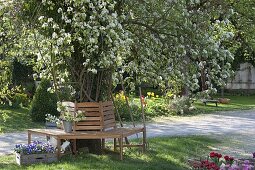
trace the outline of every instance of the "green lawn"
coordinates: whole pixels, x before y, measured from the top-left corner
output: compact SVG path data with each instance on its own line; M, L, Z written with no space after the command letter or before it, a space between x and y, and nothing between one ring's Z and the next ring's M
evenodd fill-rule
M22 108L16 109L0 106L0 133L12 132L21 131L25 130L29 128L40 128L44 126L42 123L38 123L32 122L28 112L28 108ZM230 103L228 104L220 104L216 108L215 104L209 103L208 105L204 106L204 104L199 100L195 101L194 104L197 109L192 113L196 114L205 113L209 113L217 111L222 111L237 110L250 109L255 108L255 96L226 96L226 97L231 99ZM148 105L149 103L150 107L147 107L146 114L147 118L151 117L155 117L157 115L164 115L166 116L170 114L164 109L163 99L161 98L157 98L153 100L148 100ZM135 103L136 101L139 105L139 101L138 98L135 98ZM216 96L213 98L217 98L220 96ZM138 114L140 118L140 110Z
M55 163L51 164L43 164L28 166L19 167L15 162L15 158L14 155L0 157L0 169L7 170L25 169L32 170L53 170L57 169L62 170L72 170L89 169L112 170L116 169L127 170L135 169L144 170L183 170L188 169L187 160L189 158L199 158L200 156L204 156L208 154L210 150L209 150L208 146L219 144L219 141L214 140L206 137L194 136L190 137L175 137L153 138L149 138L149 148L145 154L141 154L135 149L129 150L128 148L125 152L123 161L120 161L117 154L108 154L97 156L99 155L87 154L80 154L79 156L75 157L71 155L62 158L60 162Z
M230 103L228 104L218 104L218 107L214 106L216 105L212 103L208 103L205 107L204 104L199 100L195 101L195 104L194 104L197 109L195 112L196 113L208 113L218 111L222 111L239 110L251 109L255 108L255 96L227 96L225 97L230 99ZM219 98L219 96L214 96L215 99Z
M16 109L7 107L0 106L0 133L12 132L23 131L29 128L38 128L43 127L43 124L32 122L31 118L30 117L29 112L27 108L20 108Z

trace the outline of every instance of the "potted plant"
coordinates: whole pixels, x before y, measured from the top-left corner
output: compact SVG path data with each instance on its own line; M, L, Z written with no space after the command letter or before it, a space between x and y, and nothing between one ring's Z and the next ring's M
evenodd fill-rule
M57 123L59 120L55 115L47 114L45 116L46 123L45 124L46 128L53 128L57 127Z
M79 110L80 111L74 111L70 109L66 106L62 105L62 103L58 102L58 111L61 113L60 118L61 119L63 123L64 131L68 133L72 132L72 129L73 123L81 120L85 118L84 114L85 113Z
M44 143L37 141L35 141L29 144L17 144L14 149L14 150L16 154L16 162L20 165L25 165L39 163L50 163L56 161L57 161L57 157L55 153L55 148L51 145L48 143Z

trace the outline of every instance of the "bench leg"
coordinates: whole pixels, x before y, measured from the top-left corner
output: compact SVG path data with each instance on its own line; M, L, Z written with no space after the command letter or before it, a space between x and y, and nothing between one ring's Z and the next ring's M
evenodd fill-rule
M77 140L75 138L73 141L73 152L76 156L77 154Z
M117 143L116 145L117 142L115 137L114 139L114 151L118 150L117 149L117 145L116 147Z
M143 143L142 152L145 152L146 148L146 130L144 128L143 133Z
M216 101L216 106L217 108L218 104Z
M60 159L61 149L61 141L58 137L57 140L57 159L59 160Z
M105 139L102 139L101 143L102 141L102 150L105 150Z
M123 138L121 138L123 137L119 138L120 152L120 160L123 160Z
M32 133L28 132L28 144L32 143L31 142L31 134Z

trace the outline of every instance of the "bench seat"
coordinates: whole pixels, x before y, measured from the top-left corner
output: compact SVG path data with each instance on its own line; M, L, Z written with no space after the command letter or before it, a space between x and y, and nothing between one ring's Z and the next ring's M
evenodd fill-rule
M86 119L74 123L72 133L67 133L60 129L28 129L28 143L31 143L32 134L44 135L50 137L56 138L57 142L57 157L60 158L61 154L61 140L73 140L73 150L76 154L76 140L83 139L101 139L101 146L103 150L105 147L105 140L110 138L114 139L114 151L116 151L116 148L119 147L120 153L120 159L123 160L123 147L141 147L143 152L145 151L146 143L146 127L121 128L117 127L116 125L113 102L109 101L104 102L89 102L77 103L67 102L65 103L69 110L74 112L80 110L84 112ZM127 142L125 146L123 143L123 139L127 137L138 133L142 133L143 137L142 144L132 145ZM117 146L117 139L119 143Z

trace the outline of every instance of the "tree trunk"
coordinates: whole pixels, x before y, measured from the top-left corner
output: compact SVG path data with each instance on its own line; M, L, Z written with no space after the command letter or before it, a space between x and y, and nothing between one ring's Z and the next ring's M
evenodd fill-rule
M80 69L80 70L73 72L74 76L75 85L75 89L78 94L77 97L77 102L96 102L110 100L111 97L109 93L109 89L111 91L111 83L110 79L112 78L112 71L106 70L98 70L96 75L90 72L88 72L82 71L85 69ZM77 147L78 149L82 148L87 147L90 153L101 154L102 152L102 141L97 139L92 139L90 140L77 140Z
M207 89L206 82L205 70L204 67L201 71L201 87L202 89L200 90L205 91Z

